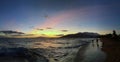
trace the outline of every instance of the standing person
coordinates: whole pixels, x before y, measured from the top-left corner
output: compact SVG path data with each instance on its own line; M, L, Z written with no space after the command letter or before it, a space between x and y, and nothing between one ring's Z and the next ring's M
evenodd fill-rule
M96 42L97 47L99 47L98 39L97 37Z
M115 30L113 30L112 38L117 41L120 41L120 37L117 35Z
M113 38L116 38L117 36L116 32L117 31L113 30Z
M90 40L92 41L93 44L94 42L94 40Z
M94 40L92 40L92 45L94 48Z
M98 39L96 39L97 44L98 43Z

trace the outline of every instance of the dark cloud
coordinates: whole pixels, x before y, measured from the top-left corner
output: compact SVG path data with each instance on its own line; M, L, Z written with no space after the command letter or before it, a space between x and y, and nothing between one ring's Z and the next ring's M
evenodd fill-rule
M46 29L53 29L51 27L47 27Z
M68 30L60 30L63 32L68 32Z
M33 36L35 34L26 34L18 35L20 34L17 34L13 35L10 36Z
M47 18L50 16L46 15L43 17Z
M33 36L35 34L26 34L23 36Z
M14 31L8 31L10 30L6 31L0 31L0 33L4 33L6 35L22 35L26 33Z
M45 29L41 29L37 28L37 30L43 31Z
M57 34L59 35L55 35L58 36L64 36L64 34Z
M44 35L46 34L42 34L40 35Z

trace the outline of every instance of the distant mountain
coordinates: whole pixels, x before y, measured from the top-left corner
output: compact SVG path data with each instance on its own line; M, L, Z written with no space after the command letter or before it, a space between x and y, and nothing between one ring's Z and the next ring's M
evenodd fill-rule
M99 37L99 34L98 33L88 32L81 32L74 34L70 34L60 37L63 38L92 38Z

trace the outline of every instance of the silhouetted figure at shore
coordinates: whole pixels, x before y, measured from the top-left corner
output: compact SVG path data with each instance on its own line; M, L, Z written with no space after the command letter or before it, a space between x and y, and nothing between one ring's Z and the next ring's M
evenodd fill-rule
M99 39L97 37L96 42L96 44L99 49L99 41L98 43Z
M94 47L94 40L92 40L92 47Z
M90 40L92 41L93 44L94 42L94 40Z
M97 46L99 49L99 44L97 42Z
M113 40L120 41L119 37L120 38L118 35L117 35L115 30L113 30L112 38Z
M99 43L99 39L98 38L94 40L92 40L91 44L92 42L91 46L92 44L92 47L96 47L97 45L98 49L100 47Z
M114 29L113 32L113 38L117 37L116 31Z
M94 43L92 43L92 47L96 46L94 44Z
M98 39L96 39L96 43L98 43Z

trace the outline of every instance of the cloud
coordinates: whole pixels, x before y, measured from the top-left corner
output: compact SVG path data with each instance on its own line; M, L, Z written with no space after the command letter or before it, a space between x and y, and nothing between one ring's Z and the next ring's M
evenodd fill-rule
M35 34L26 34L23 36L33 36Z
M58 36L64 36L64 34L57 34L59 35L55 35Z
M46 15L43 17L47 18L50 16Z
M60 30L63 32L68 32L68 30Z
M41 29L37 28L37 30L43 31L45 29Z
M45 34L40 34L43 35L47 35Z
M53 29L51 27L47 27L46 29Z
M14 31L7 30L9 31L0 31L0 33L2 33L6 35L22 35L26 33Z

